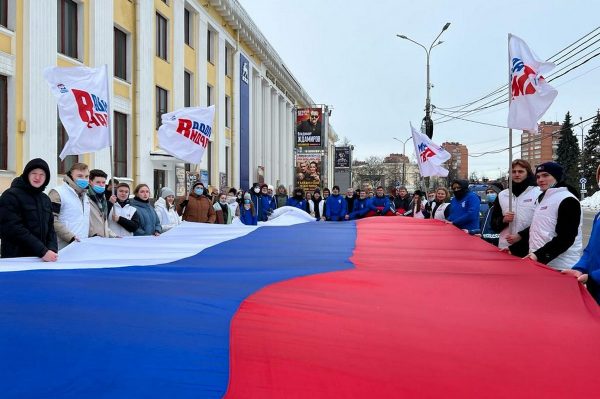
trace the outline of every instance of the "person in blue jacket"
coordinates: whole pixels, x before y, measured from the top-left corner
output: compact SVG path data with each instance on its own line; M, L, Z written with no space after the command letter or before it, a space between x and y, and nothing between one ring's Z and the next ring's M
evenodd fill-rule
M359 197L355 199L353 204L353 208L349 215L348 214L346 219L353 220L363 218L369 211L369 204L370 200L367 198L366 191L362 189L358 190Z
M273 196L269 195L268 190L268 184L263 184L260 189L260 193L258 197L258 213L259 221L265 222L276 207L275 201Z
M503 190L501 183L493 183L486 188L486 196L487 202L489 207L483 220L481 226L481 238L486 241L498 247L500 235L498 231L493 229L491 221L495 206L500 206L495 204L496 199L498 194Z
M588 244L584 250L582 256L576 264L570 269L562 270L562 273L574 276L580 282L586 285L587 289L600 306L600 212L594 218ZM596 179L600 185L600 165L596 173Z
M255 182L252 186L252 187L246 192L250 194L252 203L253 203L254 209L258 214L260 211L259 206L260 206L259 202L260 188L260 184Z
M391 203L389 198L385 195L383 187L380 186L376 188L376 195L370 200L369 207L370 211L374 212L375 215L382 216L394 215L394 212L391 211Z
M332 190L332 194L327 198L325 205L325 212L326 220L331 221L342 221L346 220L346 215L348 214L347 207L347 203L345 199L339 194L339 186L333 186Z
M450 207L450 211L447 223L451 223L455 226L471 234L479 234L480 232L479 220L480 204L481 201L478 195L469 190L467 180L454 180L451 185L454 196L451 200Z
M240 208L240 220L243 224L248 225L257 225L258 218L255 210L254 205L251 199L251 193L244 193L243 204Z
M307 202L305 198L304 190L301 188L295 188L293 194L294 195L287 199L287 206L291 206L305 211L308 212L308 206Z

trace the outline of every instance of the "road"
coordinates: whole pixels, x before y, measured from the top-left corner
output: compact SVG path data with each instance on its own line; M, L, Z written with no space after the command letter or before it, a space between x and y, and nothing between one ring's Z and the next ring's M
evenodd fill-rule
M582 226L583 240L583 247L585 248L589 240L589 237L591 233L591 230L594 216L595 216L597 212L599 211L586 209L584 207L583 212L583 222Z

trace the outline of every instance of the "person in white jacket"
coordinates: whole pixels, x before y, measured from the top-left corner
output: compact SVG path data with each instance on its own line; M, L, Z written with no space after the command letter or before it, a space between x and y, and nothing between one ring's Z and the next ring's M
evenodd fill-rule
M174 191L167 187L163 187L160 193L160 197L155 203L154 207L160 221L163 233L171 229L181 223L181 220L176 211L175 202L175 196Z

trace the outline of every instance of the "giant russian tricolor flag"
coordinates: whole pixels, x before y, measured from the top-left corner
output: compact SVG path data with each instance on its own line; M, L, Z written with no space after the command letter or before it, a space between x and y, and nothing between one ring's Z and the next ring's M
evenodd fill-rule
M1 260L0 271L0 390L2 398L508 398L596 398L594 376L600 368L600 310L577 280L528 260L514 258L446 223L398 217L376 217L354 222L312 222L291 224L294 216L286 215L258 227L210 225L186 223L162 236L119 239L89 239L60 251L61 262L53 266L28 260Z

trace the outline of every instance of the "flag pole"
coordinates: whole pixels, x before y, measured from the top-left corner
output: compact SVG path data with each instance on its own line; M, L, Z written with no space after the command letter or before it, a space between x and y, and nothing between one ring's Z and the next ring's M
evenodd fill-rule
M509 201L509 212L512 212L512 167L513 139L512 128L509 127L509 160L508 179ZM511 70L510 47L510 43L511 35L512 34L508 33L508 89L508 96L509 108L510 110L511 96ZM512 232L512 223L509 223L510 229L511 234Z
M108 110L107 115L107 122L109 133L109 151L110 163L109 170L111 178L110 178L112 190L112 195L115 196L115 177L113 171L114 167L113 142L113 132L111 128L112 115L111 110L110 94L109 75L108 64L104 64L106 79L107 101L107 106Z

